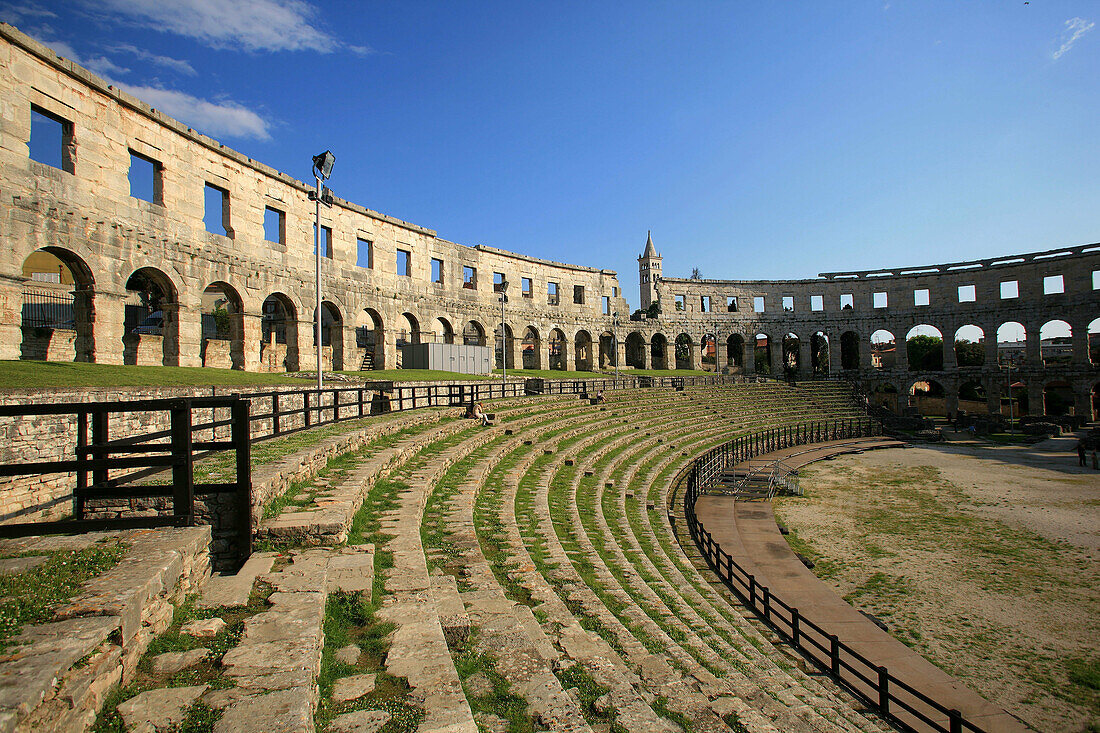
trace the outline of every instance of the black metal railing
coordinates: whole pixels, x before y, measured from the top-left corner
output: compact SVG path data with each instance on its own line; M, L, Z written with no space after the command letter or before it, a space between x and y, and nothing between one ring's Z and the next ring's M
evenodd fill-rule
M74 309L74 294L68 291L49 289L24 289L22 293L23 301L21 317L21 324L25 327L51 328L61 330L75 330Z
M231 493L238 554L247 558L251 544L251 518L250 401L233 396L80 403L32 404L0 406L0 418L32 418L54 415L62 426L75 427L75 449L71 457L0 464L0 478L27 478L45 483L58 476L63 483L72 482L72 518L0 524L0 537L195 524L197 498ZM195 462L201 455L233 450L235 471L233 481L195 483ZM111 438L111 422L144 424L155 422L169 426L165 429ZM153 500L152 516L123 516L127 510L109 506L110 501ZM147 480L152 474L170 473L169 484ZM199 423L195 417L208 413L222 417ZM214 438L222 427L229 431L226 440ZM156 508L167 503L171 508Z
M688 531L710 568L740 600L797 650L862 700L905 730L915 730L914 720L942 733L985 733L984 729L890 673L888 669L867 658L774 594L727 553L698 519L694 508L698 497L714 483L723 469L754 457L796 445L883 435L881 422L868 418L814 422L774 428L738 437L708 451L694 461L687 473L683 504Z

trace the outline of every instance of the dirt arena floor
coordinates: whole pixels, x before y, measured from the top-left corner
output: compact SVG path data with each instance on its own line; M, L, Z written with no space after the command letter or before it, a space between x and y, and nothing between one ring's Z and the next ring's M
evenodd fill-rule
M1100 472L1079 467L1070 442L1039 449L978 444L925 446L875 451L817 463L801 471L806 497L776 499L776 515L791 528L791 546L816 561L815 571L851 603L883 620L896 637L1039 731L1100 731Z

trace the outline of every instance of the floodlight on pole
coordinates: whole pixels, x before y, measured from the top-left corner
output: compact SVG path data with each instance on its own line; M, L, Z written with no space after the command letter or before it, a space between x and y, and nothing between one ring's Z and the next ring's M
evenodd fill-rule
M322 362L322 306L321 283L321 255L320 243L321 229L320 218L321 204L332 207L332 198L328 188L324 187L322 181L330 177L335 160L335 156L327 150L320 154L313 156L313 170L316 182L316 191L310 193L309 198L316 202L315 226L315 277L316 293L315 328L316 366L317 372L316 379L318 391L323 388Z

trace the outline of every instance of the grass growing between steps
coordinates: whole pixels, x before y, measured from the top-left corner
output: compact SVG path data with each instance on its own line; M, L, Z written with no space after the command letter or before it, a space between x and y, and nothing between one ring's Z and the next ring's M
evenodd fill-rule
M136 675L130 683L109 693L91 730L95 733L123 733L126 729L121 716L117 710L119 704L144 692L162 688L207 685L213 689L221 689L234 686L233 680L222 676L220 661L223 655L239 643L246 619L269 608L268 599L273 590L269 585L258 581L254 586L247 604L243 606L200 609L195 606L195 597L189 598L175 610L171 626L152 641L139 663ZM171 676L153 673L150 661L159 654L185 651L205 647L211 651L206 659ZM188 710L187 719L175 730L181 733L205 733L212 730L221 713L199 701ZM220 618L226 622L226 627L211 640L197 639L181 632L181 627L191 620Z
M479 649L477 641L477 628L471 628L470 634L460 646L450 648L455 668L462 681L467 700L475 716L479 713L492 715L507 721L507 733L532 733L549 729L537 723L528 711L528 705L525 699L513 693L507 680L496 671L496 657Z
M556 669L555 674L564 690L575 690L580 703L581 711L590 726L605 725L610 733L631 733L615 722L617 710L597 703L610 689L599 684L579 663L562 669Z
M45 623L54 620L54 608L74 597L86 581L114 567L124 556L127 545L113 539L108 539L77 551L31 552L26 555L48 557L43 563L22 572L0 576L0 651L5 650L24 625Z
M411 733L416 730L424 712L410 697L411 689L404 679L387 674L384 670L385 655L389 647L387 637L396 627L391 623L379 621L374 614L380 604L367 602L361 593L333 592L326 602L324 625L325 644L318 683L320 700L315 717L316 730L323 731L336 716L359 710L383 710L391 716L389 721L380 729L380 733ZM359 674L375 674L375 689L360 698L344 702L334 702L332 692L337 679ZM336 659L336 651L348 645L359 646L360 657L354 665Z
M532 451L531 446L521 445L502 457L487 477L475 499L474 512L475 531L483 555L507 597L514 601L531 607L535 606L529 590L511 576L511 562L514 556L507 542L507 530L501 517L501 507L504 491L504 476Z

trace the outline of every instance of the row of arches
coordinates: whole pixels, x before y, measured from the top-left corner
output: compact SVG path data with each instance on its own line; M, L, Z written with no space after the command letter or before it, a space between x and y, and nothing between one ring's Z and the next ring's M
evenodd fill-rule
M1035 415L1053 417L1078 415L1090 420L1100 420L1100 382L1079 384L1063 379L1026 378L1014 380L1010 385L995 379L959 379L957 385L949 380L941 381L929 376L921 376L900 386L890 381L878 382L869 391L868 396L871 403L896 412L909 408L927 416L943 416L952 415L960 411L972 414L997 413L1018 418Z

